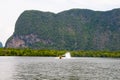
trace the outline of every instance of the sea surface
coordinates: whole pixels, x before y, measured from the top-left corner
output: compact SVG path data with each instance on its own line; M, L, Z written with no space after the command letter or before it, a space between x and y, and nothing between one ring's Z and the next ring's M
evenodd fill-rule
M84 57L80 57L76 58L74 57L70 59L57 59L54 57L5 57L1 56L0 59L0 80L120 80L120 58L98 58Z

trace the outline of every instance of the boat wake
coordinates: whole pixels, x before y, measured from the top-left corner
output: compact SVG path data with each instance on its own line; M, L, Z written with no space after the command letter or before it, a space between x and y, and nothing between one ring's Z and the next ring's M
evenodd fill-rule
M67 52L63 55L55 58L58 59L71 59L71 55L70 52Z

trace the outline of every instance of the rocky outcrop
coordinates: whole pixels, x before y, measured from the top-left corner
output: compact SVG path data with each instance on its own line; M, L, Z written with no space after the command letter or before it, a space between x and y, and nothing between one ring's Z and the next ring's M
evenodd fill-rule
M0 41L0 48L3 47L2 43Z
M23 35L19 36L14 36L9 40L8 41L6 45L7 48L10 48L8 47L13 48L27 48L31 45L35 43L40 42L46 44L50 43L50 41L44 40L37 37L37 35L31 34L27 35L21 36Z
M55 49L62 50L60 49L71 50L120 50L120 9L115 9L108 11L96 11L84 9L72 9L70 10L64 11L57 14L56 14L49 12L45 12L33 10L29 10L25 11L21 14L16 22L15 26L15 30L12 37L11 37L7 40L6 45L5 47L10 48L24 48L51 49Z

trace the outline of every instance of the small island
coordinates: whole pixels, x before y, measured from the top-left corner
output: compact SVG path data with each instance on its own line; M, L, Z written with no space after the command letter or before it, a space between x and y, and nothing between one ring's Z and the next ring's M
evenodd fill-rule
M0 43L0 48L4 47L3 46L1 42Z
M120 9L115 9L107 11L100 11L100 12L87 9L71 9L66 11L60 12L56 14L51 12L44 12L36 10L27 10L22 13L19 17L17 21L16 20L15 29L13 35L8 39L5 45L5 48L1 48L0 51L0 55L3 56L50 56L57 57L64 54L68 51L70 52L72 57L109 57L120 58L120 36L119 32L120 32L119 26L118 26L120 21L118 18L120 10ZM116 21L115 23L113 22Z

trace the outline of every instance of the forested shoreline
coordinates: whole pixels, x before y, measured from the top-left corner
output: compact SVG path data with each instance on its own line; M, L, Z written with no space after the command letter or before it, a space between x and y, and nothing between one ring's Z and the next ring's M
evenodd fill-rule
M55 57L65 54L67 51L68 53L68 50L47 50L43 49L45 50L33 49L21 49L7 48L0 48L0 56L38 56L43 57L41 56L48 57ZM109 57L116 58L120 58L120 51L95 51L91 50L90 52L90 50L86 51L82 50L77 50L73 51L69 51L70 52L72 57Z

